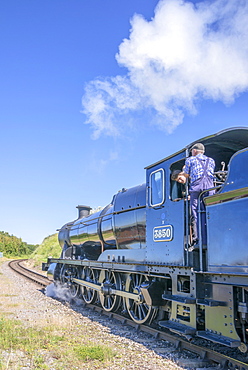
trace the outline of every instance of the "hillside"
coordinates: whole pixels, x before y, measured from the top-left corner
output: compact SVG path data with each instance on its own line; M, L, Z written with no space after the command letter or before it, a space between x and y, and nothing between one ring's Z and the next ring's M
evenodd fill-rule
M35 265L38 265L42 263L40 262L46 262L47 258L47 257L51 256L57 258L55 257L60 257L61 251L60 244L59 246L58 239L58 234L56 233L45 238L43 241L35 250L30 256L30 257L33 261L34 259Z

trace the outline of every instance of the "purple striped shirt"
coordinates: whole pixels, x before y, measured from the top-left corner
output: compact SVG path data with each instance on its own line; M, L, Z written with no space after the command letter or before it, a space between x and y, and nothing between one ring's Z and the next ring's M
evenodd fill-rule
M203 175L203 168L201 164L196 158L197 157L202 160L204 166L208 157L201 153L196 156L192 156L186 159L185 166L186 167L182 170L190 176L191 183L192 183L198 179ZM215 161L211 158L209 158L209 160L207 170L207 174L210 178L214 179L214 175Z

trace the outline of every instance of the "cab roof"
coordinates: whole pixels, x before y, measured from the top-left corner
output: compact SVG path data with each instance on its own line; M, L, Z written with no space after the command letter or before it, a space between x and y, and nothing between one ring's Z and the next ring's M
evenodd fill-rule
M173 157L175 157L179 154L185 152L185 157L190 156L190 148L196 143L201 142L205 147L205 154L210 157L214 158L216 163L216 168L220 167L222 161L223 162L228 163L232 155L236 152L247 147L248 147L248 127L233 127L221 131L215 134L201 138L191 143L181 150L149 166L145 167L146 170Z

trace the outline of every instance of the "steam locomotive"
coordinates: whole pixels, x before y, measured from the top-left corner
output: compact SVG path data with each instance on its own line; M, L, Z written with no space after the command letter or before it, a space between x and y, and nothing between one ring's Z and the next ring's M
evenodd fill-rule
M137 324L158 322L160 326L187 338L200 337L233 348L237 347L243 352L247 352L248 330L248 127L237 127L224 130L216 134L197 140L204 144L207 156L213 157L216 163L215 182L215 194L204 198L204 207L198 209L199 227L199 249L189 252L191 234L190 227L190 213L188 187L171 180L171 174L174 170L182 168L194 142L172 155L146 167L146 183L129 189L123 189L113 196L111 203L97 213L91 214L89 206L78 206L78 218L59 229L58 239L62 249L61 258L49 258L42 268L53 276L54 281L65 285L74 297L80 294L85 303L98 302L105 311L121 310L130 316ZM203 237L203 228L207 236Z

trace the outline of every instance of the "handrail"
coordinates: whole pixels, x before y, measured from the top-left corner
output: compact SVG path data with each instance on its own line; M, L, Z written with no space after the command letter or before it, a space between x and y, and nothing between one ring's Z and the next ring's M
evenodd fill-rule
M83 225L88 226L92 223L89 222L97 220L100 218L103 218L109 216L116 215L122 213L139 209L146 208L146 207L144 204L143 206L139 206L130 208L123 210L116 211L109 213L101 215L98 216L100 217L96 217L89 219L91 220L82 221L76 224L77 225L73 224L72 226ZM73 229L73 227L70 227L66 226L61 228L56 230L56 231L60 231L66 229L74 230ZM73 221L74 224L77 220L77 219Z
M206 213L206 208L203 210L200 209L201 203L201 197L202 197L202 201L204 199L202 196L204 193L214 190L216 190L220 188L222 186L216 186L211 188L203 190L199 195L198 200L197 209L197 213L198 223L197 221L198 229L198 233L199 249L200 255L199 253L200 263L200 270L202 273L203 269L203 251L202 234L202 229L201 225L202 215L204 213Z

